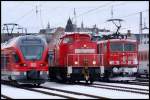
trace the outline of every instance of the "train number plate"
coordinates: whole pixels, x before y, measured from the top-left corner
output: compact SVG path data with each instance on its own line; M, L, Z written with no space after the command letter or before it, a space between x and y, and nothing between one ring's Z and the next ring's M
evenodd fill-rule
M31 63L31 65L30 63L31 67L36 67L36 63Z
M75 53L95 53L95 49L75 49Z

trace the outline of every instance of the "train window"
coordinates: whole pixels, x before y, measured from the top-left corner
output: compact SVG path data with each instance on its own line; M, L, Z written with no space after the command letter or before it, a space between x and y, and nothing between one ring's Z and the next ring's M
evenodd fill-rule
M111 52L112 51L123 51L123 44L121 43L110 43Z
M127 43L128 44L124 44L124 51L135 51L136 45L135 44Z
M20 62L19 56L17 54L13 54L13 55L15 62L16 63Z
M44 48L43 46L37 45L23 45L25 46L21 46L21 50L25 59L28 60L37 60L41 59Z
M72 43L73 42L73 38L70 38L68 37L63 39L63 43Z
M41 40L37 39L33 40L33 39L28 40L30 39L26 40L22 40L22 43L25 44L40 44L41 42Z

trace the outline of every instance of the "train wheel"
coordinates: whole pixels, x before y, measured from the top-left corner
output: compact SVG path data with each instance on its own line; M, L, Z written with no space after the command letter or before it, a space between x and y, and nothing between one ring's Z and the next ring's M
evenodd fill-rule
M90 84L93 84L93 80L90 80Z
M86 80L86 84L88 84L88 80Z
M38 83L37 86L40 86L42 84Z
M35 86L37 86L37 84L32 84Z
M68 79L68 81L70 84L74 84L75 83L75 79L74 81L73 77L72 77Z
M36 87L41 85L40 84L40 83L36 84L34 84L32 85Z

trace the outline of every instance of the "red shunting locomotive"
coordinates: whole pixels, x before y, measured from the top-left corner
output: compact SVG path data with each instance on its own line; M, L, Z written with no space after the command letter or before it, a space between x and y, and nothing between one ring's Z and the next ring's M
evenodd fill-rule
M46 42L46 41L39 37L32 35L26 35L24 36L20 36L12 39L7 42L1 46L1 79L6 80L12 81L16 81L18 83L27 83L32 84L39 85L45 82L48 78L48 58L47 60L48 52L48 46Z
M61 38L58 44L57 43L53 49L51 47L49 50L49 66L50 64L49 70L50 78L60 80L64 82L69 81L73 82L77 81L84 80L91 83L95 80L99 80L98 79L100 76L99 56L97 53L97 43L92 41L91 42L91 37L89 34L79 33L70 33L72 34L67 34Z

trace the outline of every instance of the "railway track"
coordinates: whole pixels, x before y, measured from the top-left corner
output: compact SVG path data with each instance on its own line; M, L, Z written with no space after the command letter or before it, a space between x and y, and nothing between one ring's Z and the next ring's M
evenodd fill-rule
M125 84L135 85L144 86L149 86L149 83L145 83L139 82L135 81L137 82L130 82Z
M134 81L125 82L121 82L109 81L110 82L104 81L99 81L101 82L114 83L125 84L134 85L145 86L149 86L149 82Z
M97 85L104 86L113 87L126 89L131 89L139 91L145 91L149 92L149 90L147 89L135 88L122 86L109 85L104 84L106 83L103 84L99 83L95 83L92 85Z
M32 88L19 86L10 84L3 84L5 85L13 87L22 89L27 90L38 93L41 93L46 95L55 96L61 97L67 99L78 99L73 97L63 95L50 92L42 91L44 90L39 90Z
M1 94L1 97L5 99L14 99L5 95Z
M13 87L22 89L31 91L40 93L52 96L56 96L61 97L67 99L81 99L81 95L83 99L84 98L97 99L110 99L108 98L99 96L91 95L89 94L76 92L64 90L58 89L53 88L49 87L37 86L39 87L32 86L34 87L29 86L31 87L25 86L20 86L22 85L18 86L17 84L13 84L7 83L5 81L5 84L3 83L1 84L7 85Z
M149 82L149 78L136 78L137 81L148 82Z
M82 95L88 97L90 97L96 99L109 99L109 98L98 96L88 94L76 92L64 90L54 88L48 87L46 87L40 86L40 88L51 90L62 92L72 94L81 96Z
M149 91L148 91L144 89L139 90L141 89L137 90L139 89L128 88L122 87L118 87L110 85L104 85L102 86L99 84L88 85L84 84L83 85L82 83L78 85L89 87L99 88L103 89L112 90L126 92L134 93L138 94L149 95ZM141 92L141 90L142 90L142 91Z

